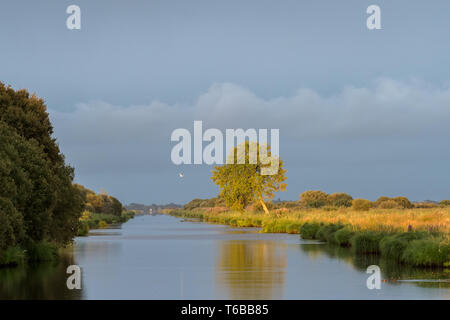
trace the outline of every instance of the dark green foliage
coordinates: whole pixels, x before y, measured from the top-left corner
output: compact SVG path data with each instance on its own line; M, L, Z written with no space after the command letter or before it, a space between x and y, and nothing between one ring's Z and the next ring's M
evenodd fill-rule
M351 238L353 237L354 233L352 230L347 227L343 228L342 228L334 233L334 239L335 243L341 246L350 246L351 244Z
M400 261L401 258L406 248L411 241L425 238L427 234L423 232L408 232L406 233L401 233L384 237L380 242L380 251L383 256Z
M328 224L320 227L317 232L315 238L319 240L333 244L337 243L335 242L334 233L337 231L343 228L343 226L339 224Z
M437 266L442 267L446 261L448 261L450 257L450 246L445 244L437 239L421 239L411 241L407 246L401 258L401 261L415 266L421 266L430 267Z
M16 266L24 263L25 261L26 255L24 250L17 246L12 246L3 251L0 251L0 266Z
M316 235L321 225L317 223L304 223L300 228L300 233L302 238L305 239L316 239Z
M27 247L43 241L47 241L60 245L68 244L76 234L78 229L78 220L80 216L82 207L82 200L77 190L72 184L74 172L72 168L65 164L64 156L60 152L56 141L52 136L53 130L43 100L30 96L26 90L16 91L0 83L0 251L15 246Z
M384 234L371 231L360 231L355 234L351 239L351 245L354 252L359 253L379 253L380 251L379 246L380 242L384 235Z
M36 243L30 244L26 249L27 257L29 262L42 262L53 261L58 258L58 247L54 244L44 241Z

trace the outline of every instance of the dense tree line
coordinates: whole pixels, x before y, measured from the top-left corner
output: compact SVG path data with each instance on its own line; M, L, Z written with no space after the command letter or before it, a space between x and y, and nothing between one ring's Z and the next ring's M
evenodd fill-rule
M97 213L108 214L117 216L121 216L124 209L122 204L119 200L114 197L109 195L104 191L100 192L100 194L96 194L95 192L84 187L80 185L76 184L76 186L82 196L84 204L83 211L87 211L93 213Z
M28 248L40 242L49 242L59 245L64 245L70 242L76 234L83 205L82 195L73 184L74 174L73 168L67 165L56 141L52 136L53 130L44 101L24 90L15 91L10 87L0 83L0 252L12 247Z

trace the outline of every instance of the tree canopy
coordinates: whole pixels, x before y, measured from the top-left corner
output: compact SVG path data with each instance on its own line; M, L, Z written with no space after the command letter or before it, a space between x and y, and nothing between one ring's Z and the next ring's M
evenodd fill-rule
M270 146L261 146L255 142L246 142L236 147L231 150L225 165L221 166L217 166L213 169L211 178L214 183L218 185L220 189L220 193L219 197L224 199L227 206L232 209L241 211L249 204L255 201L259 201L267 214L269 212L263 200L272 199L277 191L285 191L286 185L284 182L286 179L285 175L286 171L283 167L283 161L271 153ZM270 175L264 174L263 170L270 167L275 160L278 165L277 170ZM271 163L261 157L260 152L261 147L267 147L267 158L272 161ZM251 149L256 150L256 154L252 154ZM250 161L251 157L255 157L255 161ZM238 159L243 156L244 159ZM243 151L241 154L239 150Z
M0 249L4 249L9 246L18 245L26 246L34 242L49 241L63 245L71 241L76 234L82 207L82 198L77 189L73 186L74 170L70 166L66 165L64 157L61 153L55 139L52 137L53 129L43 100L31 95L25 90L16 91L0 83Z

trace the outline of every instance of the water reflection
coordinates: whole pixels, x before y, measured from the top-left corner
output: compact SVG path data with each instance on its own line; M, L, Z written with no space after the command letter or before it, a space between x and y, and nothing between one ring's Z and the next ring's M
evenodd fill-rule
M283 292L285 280L286 264L286 248L285 244L272 241L222 241L219 245L219 252L216 264L216 281L220 292L228 292L230 299L279 299L283 297Z
M59 261L52 263L43 263L15 268L6 268L0 269L0 299L4 300L11 299L82 299L82 294L80 290L71 290L67 289L66 282L68 275L66 273L67 266L74 264L73 256L72 252L63 252L60 257Z
M344 261L350 265L357 271L365 272L370 265L378 265L382 272L382 277L384 281L393 284L399 284L410 283L421 287L432 288L450 288L450 274L443 269L429 268L419 268L406 265L400 264L390 259L383 258L378 255L368 254L370 255L354 255L350 249L326 244L301 244L299 248L312 259L318 259L323 256Z

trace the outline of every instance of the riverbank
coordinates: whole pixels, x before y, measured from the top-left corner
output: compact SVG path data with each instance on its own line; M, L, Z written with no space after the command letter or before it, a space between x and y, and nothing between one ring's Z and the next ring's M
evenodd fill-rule
M30 263L50 262L59 259L59 251L64 248L48 241L42 241L40 242L30 244L24 247L18 246L9 247L5 250L0 251L0 268L9 267L16 267L23 264ZM135 217L133 212L124 212L120 216L109 214L101 214L88 212L84 212L80 220L80 224L78 230L78 236L87 236L91 229L100 229L108 227L115 224L122 224Z
M131 219L135 216L134 212L128 211L124 212L120 215L104 214L85 211L80 219L80 226L78 230L78 236L87 236L90 230L95 229L101 229L109 227L111 225L124 223Z
M383 209L375 209L367 211L356 211L349 209L344 209L329 211L317 209L300 210L268 215L261 213L246 212L242 213L233 211L217 212L212 207L192 210L171 210L166 213L178 217L196 219L204 222L223 224L238 227L260 227L262 233L282 233L299 234L303 238L323 241L331 244L348 248L358 254L375 254L395 260L399 263L423 267L447 267L450 260L450 209L446 208L393 210Z

